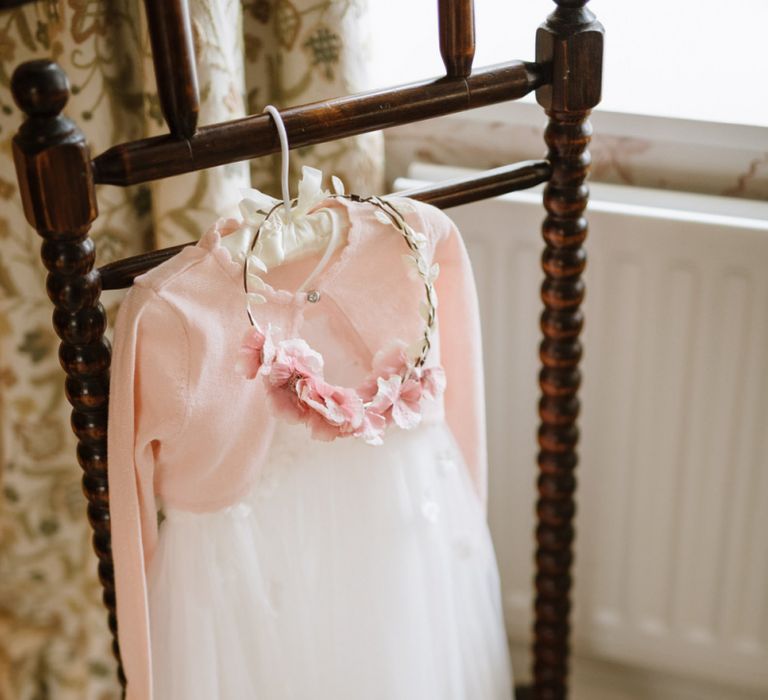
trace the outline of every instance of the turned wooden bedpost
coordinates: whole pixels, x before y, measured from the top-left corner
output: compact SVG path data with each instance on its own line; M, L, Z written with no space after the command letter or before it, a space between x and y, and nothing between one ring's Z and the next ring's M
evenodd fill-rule
M591 161L587 148L592 134L588 118L591 109L600 102L601 89L603 28L585 6L589 0L555 0L557 8L537 31L536 61L551 65L551 83L537 89L537 99L550 117L545 134L552 174L543 196L547 215L543 224L544 249L541 261L545 277L540 293L545 306L540 320L544 338L540 346L541 371L539 378L542 395L538 409L541 421L539 430L536 574L536 589L533 661L534 697L538 700L561 700L567 697L571 572L573 556L575 501L578 429L581 346L579 336L584 322L580 306L585 293L582 275L587 258L583 246L588 227L584 214L589 192L585 182Z
M101 283L98 271L94 269L95 247L88 230L98 214L89 151L83 134L74 123L61 114L70 94L67 77L56 63L44 59L21 64L13 74L12 89L15 101L27 116L13 140L13 155L26 217L42 238L41 256L48 273L46 287L54 306L53 323L60 340L59 357L66 374L66 395L72 405L71 426L78 439L77 456L83 471L83 490L88 501L87 514L93 529L93 545L99 561L98 572L103 588L103 600L108 610L108 622L114 638L113 651L118 661L118 675L123 686L125 681L120 662L115 605L114 576L111 547L107 473L107 424L110 346L104 335L106 316L100 301Z

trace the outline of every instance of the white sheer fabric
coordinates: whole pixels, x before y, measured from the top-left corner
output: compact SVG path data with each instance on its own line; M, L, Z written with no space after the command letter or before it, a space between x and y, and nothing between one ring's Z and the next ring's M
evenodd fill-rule
M454 440L445 422L427 423L408 433L390 426L383 446L372 447L359 440L314 441L304 426L279 422L268 460L247 500L214 513L167 512L150 573L150 608L155 696L164 700L305 700L312 698L343 700L508 700L511 696L511 678L502 618L497 567L484 515Z

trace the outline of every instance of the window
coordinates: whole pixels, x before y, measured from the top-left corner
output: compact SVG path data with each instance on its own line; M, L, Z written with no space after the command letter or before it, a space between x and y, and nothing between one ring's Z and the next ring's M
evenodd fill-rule
M594 0L588 5L607 28L603 100L599 109L606 111L768 127L768 88L764 79L768 64L764 46L764 29L768 24L768 1L764 0L647 0ZM443 71L438 47L436 2L432 0L389 0L370 3L373 25L372 87L383 87L435 76ZM535 29L555 7L549 0L527 0L518 3L507 0L475 0L477 46L476 67L514 59L533 60Z
M768 95L764 77L768 65L761 33L768 24L768 0L657 0L593 0L588 4L606 28L603 99L591 118L594 128L592 181L762 200L768 198ZM541 157L544 117L532 94L520 101L500 104L386 132L389 175L403 175L414 160L482 169L518 160ZM390 0L370 3L374 30L370 66L372 87L384 87L441 75L444 70L439 53L435 0ZM515 59L534 60L535 31L556 5L549 0L476 0L477 67Z

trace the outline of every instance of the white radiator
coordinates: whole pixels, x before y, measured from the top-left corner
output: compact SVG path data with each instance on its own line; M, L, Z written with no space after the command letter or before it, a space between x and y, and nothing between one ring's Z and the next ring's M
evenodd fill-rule
M590 209L581 454L579 472L574 640L577 654L641 669L670 673L725 688L713 696L727 700L742 691L768 698L768 204L595 185ZM502 574L509 632L513 643L530 640L533 517L537 415L538 330L542 207L539 193L521 193L450 210L469 247L480 293L487 383L490 461L490 518ZM436 181L457 171L419 165L411 173L415 180ZM415 183L400 179L398 189Z

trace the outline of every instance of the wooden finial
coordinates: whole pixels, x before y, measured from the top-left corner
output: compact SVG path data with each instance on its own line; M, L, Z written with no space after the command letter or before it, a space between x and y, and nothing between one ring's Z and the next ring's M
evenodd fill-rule
M468 77L471 73L475 50L475 32L473 0L439 0L439 16L440 50L448 77Z
M11 83L12 92L17 105L29 116L13 139L13 152L26 219L38 230L53 231L74 231L90 224L98 214L89 151L83 134L73 122L61 114L69 96L69 82L62 68L50 60L37 60L21 64L14 72Z
M538 29L536 37L536 62L542 64L550 64L552 81L536 90L537 101L547 110L568 111L592 110L601 100L603 43L604 30L591 11L585 7L589 0L555 0L558 7Z
M15 102L26 115L32 117L50 117L57 116L67 103L70 93L69 82L66 75L59 65L50 60L43 59L26 62L20 65L14 72L11 83L11 89Z

